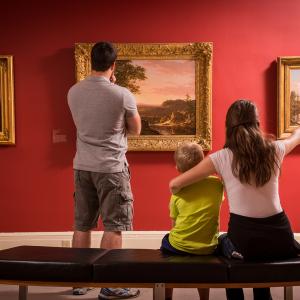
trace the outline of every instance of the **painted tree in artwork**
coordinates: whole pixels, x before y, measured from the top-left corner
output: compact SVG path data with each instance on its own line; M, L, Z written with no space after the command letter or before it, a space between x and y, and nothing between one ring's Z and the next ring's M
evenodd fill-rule
M128 88L131 92L135 94L139 94L140 92L140 87L137 82L143 80L147 79L146 74L145 76L146 71L144 67L138 65L134 65L131 60L117 60L116 65L115 75L116 77L116 83L121 86Z

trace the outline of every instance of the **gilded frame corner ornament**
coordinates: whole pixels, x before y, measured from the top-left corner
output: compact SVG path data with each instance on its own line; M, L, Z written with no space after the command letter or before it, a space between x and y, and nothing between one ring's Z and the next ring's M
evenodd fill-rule
M13 70L13 57L10 55L0 55L0 119L0 145L15 145L15 125L14 102L14 93Z
M199 143L204 150L211 150L211 108L212 54L213 47L212 43L205 42L201 43L171 43L167 44L163 43L115 43L118 53L118 60L141 60L145 59L150 60L159 60L186 59L195 61L195 98L196 106L195 110L196 116L196 131L195 135L142 135L137 137L129 136L128 141L129 151L171 151L175 150L178 144L185 141L191 141ZM75 50L76 76L77 81L84 79L91 71L90 55L93 43L75 43Z
M289 136L300 124L300 96L299 94L297 100L292 98L292 93L291 86L292 82L291 77L291 73L295 70L300 70L300 57L290 56L292 57L278 57L277 62L277 73L278 77L277 94L277 107L278 111L277 116L277 136L279 139L283 139ZM294 120L296 115L299 120Z

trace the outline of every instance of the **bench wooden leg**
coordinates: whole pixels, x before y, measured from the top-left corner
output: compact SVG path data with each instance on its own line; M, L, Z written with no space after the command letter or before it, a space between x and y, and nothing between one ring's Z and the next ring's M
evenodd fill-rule
M153 300L165 300L165 284L163 283L156 283L153 291Z
M19 288L19 300L27 300L28 288L28 286L24 286L20 285Z
M292 300L293 298L293 287L291 286L287 287L284 287L284 300Z

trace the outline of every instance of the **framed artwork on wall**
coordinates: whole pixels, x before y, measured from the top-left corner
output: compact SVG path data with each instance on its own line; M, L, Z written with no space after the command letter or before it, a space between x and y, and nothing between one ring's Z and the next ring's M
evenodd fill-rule
M140 136L128 136L129 151L174 151L178 144L184 141L193 141L199 143L205 151L211 149L211 80L212 58L212 43L172 43L168 44L160 43L115 43L118 53L115 73L118 84L129 89L136 96L138 109L142 119L142 132ZM93 43L76 43L75 48L76 78L78 82L90 74L91 70L90 54Z
M13 57L10 55L5 56L0 54L0 145L11 145L15 144L15 127L14 104L14 99L13 76Z
M295 128L299 127L300 123L300 57L278 57L278 123L278 127L277 132L278 138L282 139L288 137L292 133Z

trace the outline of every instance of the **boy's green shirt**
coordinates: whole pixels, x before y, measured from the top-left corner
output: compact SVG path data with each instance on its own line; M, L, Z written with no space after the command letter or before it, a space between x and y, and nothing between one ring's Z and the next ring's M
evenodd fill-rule
M175 195L172 195L170 202L170 216L176 223L170 232L169 237L169 241L173 247L179 250L194 254L200 255L211 254L215 249L218 243L219 221L219 215L221 203L223 199L223 185L219 178L213 176L209 176L201 181L185 188Z

